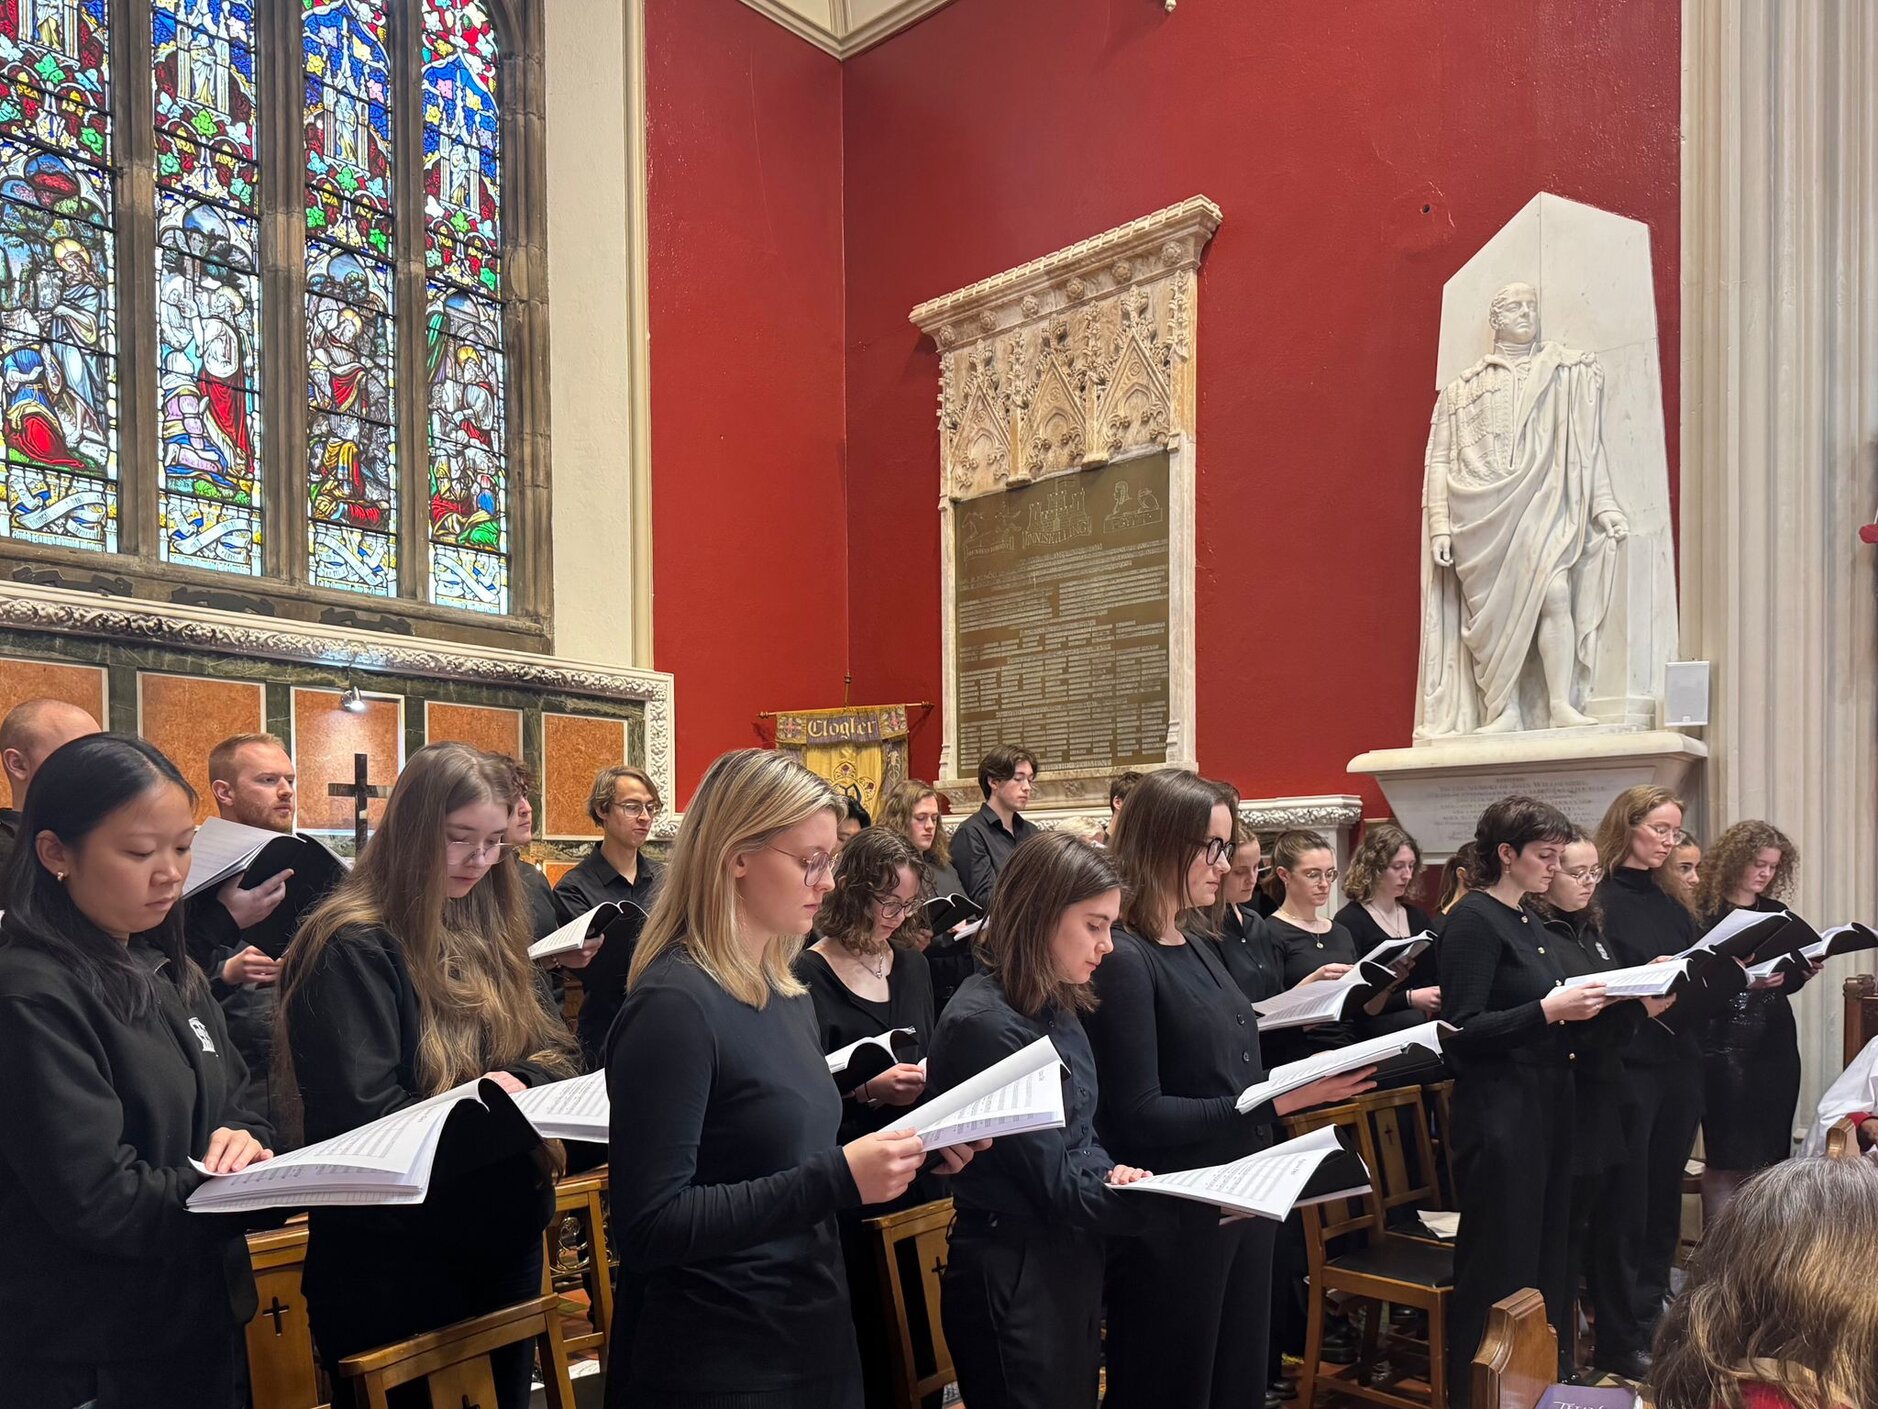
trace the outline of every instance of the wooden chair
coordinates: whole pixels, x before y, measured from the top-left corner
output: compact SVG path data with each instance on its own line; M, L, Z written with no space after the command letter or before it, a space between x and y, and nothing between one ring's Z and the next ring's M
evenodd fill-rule
M1496 1302L1489 1310L1486 1331L1471 1366L1470 1409L1532 1409L1555 1381L1559 1367L1557 1336L1550 1324L1544 1300L1538 1291L1528 1288Z
M1443 1208L1435 1155L1423 1093L1420 1087L1405 1087L1367 1093L1354 1102L1363 1114L1369 1138L1365 1160L1371 1169L1381 1202L1385 1228L1394 1234L1451 1247L1451 1243L1428 1232L1414 1217L1419 1210ZM1413 1174L1408 1154L1414 1152Z
M1454 1084L1453 1079L1427 1085L1425 1089L1427 1100L1431 1104L1435 1134L1434 1139L1440 1153L1439 1173L1445 1177L1443 1188L1444 1206L1452 1208L1458 1192L1454 1167L1451 1100Z
M925 1397L940 1392L956 1378L940 1320L940 1285L947 1258L949 1228L953 1217L952 1200L944 1199L865 1221L877 1233L876 1258L888 1301L890 1362L893 1376L892 1393L896 1409L918 1409Z
M1453 1281L1452 1248L1389 1233L1384 1225L1382 1197L1373 1188L1358 1196L1301 1209L1309 1272L1307 1334L1296 1409L1313 1409L1318 1383L1328 1380L1338 1393L1401 1409L1443 1409L1447 1402L1447 1304ZM1363 1352L1356 1363L1327 1373L1320 1368L1328 1297L1335 1293L1379 1304L1366 1322ZM1368 1383L1369 1370L1382 1347L1427 1359L1428 1397L1410 1396L1392 1387ZM1295 1131L1332 1125L1352 1131L1366 1166L1377 1169L1376 1152L1360 1102L1288 1118ZM1421 1342L1387 1326L1382 1307L1409 1306L1426 1314L1427 1338ZM1349 1251L1330 1252L1329 1243L1350 1234L1357 1241Z
M278 1229L249 1234L247 1240L259 1297L259 1309L245 1329L253 1409L316 1409L325 1402L301 1284L308 1235L304 1222Z
M504 1347L532 1342L536 1346L549 1409L575 1409L556 1296L547 1295L340 1361L340 1374L358 1409L389 1409L388 1392L408 1383L424 1382L432 1406L492 1409L497 1401L489 1354Z
M604 1166L557 1181L555 1215L547 1231L543 1293L578 1287L586 1293L591 1331L565 1337L566 1350L573 1355L596 1349L603 1364L607 1361L613 1309L613 1281L606 1227L608 1169Z
M1878 975L1860 974L1845 979L1843 988L1844 1004L1844 1040L1843 1063L1848 1065L1878 1034Z
M1857 1126L1850 1117L1844 1117L1834 1122L1827 1130L1825 1154L1830 1158L1857 1158L1860 1152Z

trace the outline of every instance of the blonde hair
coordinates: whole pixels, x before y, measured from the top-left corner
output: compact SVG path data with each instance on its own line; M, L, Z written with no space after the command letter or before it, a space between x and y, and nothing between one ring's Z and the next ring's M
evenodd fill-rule
M877 823L910 838L913 813L920 803L929 798L939 800L939 793L931 785L919 780L904 780L894 788L883 805ZM943 820L943 807L929 854L936 865L943 867L951 864L949 839Z
M1649 813L1664 805L1673 805L1686 815L1687 807L1682 798L1668 788L1650 784L1639 784L1626 789L1616 797L1607 809L1594 835L1601 868L1607 876L1613 875L1630 857L1632 833ZM1657 886L1687 908L1693 908L1693 899L1671 865L1666 863L1650 872Z
M463 898L447 895L446 819L453 811L487 802L509 813L515 796L511 762L457 741L430 745L413 754L392 789L381 825L349 873L305 922L286 954L281 983L280 1023L286 1039L294 996L341 930L357 926L381 927L400 948L418 998L420 1031L415 1062L424 1093L434 1095L488 1071L525 1063L573 1074L572 1048L564 1024L543 1005L526 951L530 938L525 901L515 866L501 858ZM291 1062L291 1041L277 1042L277 1055Z
M1799 1409L1878 1405L1878 1297L1873 1294L1870 1269L1878 1262L1878 1169L1863 1160L1814 1157L1781 1162L1743 1184L1710 1227L1691 1259L1683 1292L1671 1305L1658 1330L1650 1382L1658 1409L1742 1409L1744 1382L1771 1383Z
M670 948L681 947L693 962L731 996L754 1008L763 1009L770 995L797 996L807 991L790 970L804 942L801 935L772 936L756 958L740 939L737 893L728 873L734 857L766 846L778 835L837 805L836 795L826 782L781 752L749 749L723 754L711 765L685 813L670 855L662 885L634 954L627 985L634 988L653 962Z

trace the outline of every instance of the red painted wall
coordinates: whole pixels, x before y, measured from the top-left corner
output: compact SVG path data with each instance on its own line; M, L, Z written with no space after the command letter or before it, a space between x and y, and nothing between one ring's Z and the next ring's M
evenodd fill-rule
M735 0L647 0L647 47L655 665L676 675L680 805L718 752L763 742L756 730L758 710L839 704L847 654L847 529L843 464L842 80L837 62Z
M1212 197L1226 216L1203 265L1199 328L1198 745L1203 766L1258 796L1364 791L1372 815L1381 795L1343 772L1352 754L1410 742L1417 645L1417 533L1422 451L1430 411L1442 282L1541 188L1646 221L1652 227L1674 492L1678 259L1679 0L1185 0L1171 17L1153 0L961 0L844 67L850 627L857 700L939 698L936 357L905 317L913 305L1196 193ZM941 735L937 718L915 736L914 769L931 776ZM681 716L691 730L701 687L681 679Z

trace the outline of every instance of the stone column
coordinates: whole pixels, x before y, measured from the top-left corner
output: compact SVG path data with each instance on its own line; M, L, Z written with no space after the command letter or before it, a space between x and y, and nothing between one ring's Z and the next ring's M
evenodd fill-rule
M1878 505L1878 92L1878 7L1863 0L1684 0L1681 574L1684 654L1714 662L1705 837L1734 820L1765 817L1792 835L1802 857L1795 907L1818 927L1878 915L1878 551L1857 536ZM1841 1070L1841 981L1857 964L1841 958L1796 1001L1807 1073L1799 1118L1808 1121L1821 1088Z

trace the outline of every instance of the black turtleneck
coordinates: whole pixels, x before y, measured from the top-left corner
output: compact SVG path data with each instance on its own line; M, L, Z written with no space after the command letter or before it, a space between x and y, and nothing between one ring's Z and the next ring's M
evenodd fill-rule
M1698 923L1692 911L1660 885L1651 871L1621 866L1606 874L1595 896L1604 918L1604 939L1622 967L1641 965L1686 949L1700 937ZM1694 1059L1700 1054L1693 1032L1676 1033L1662 1022L1645 1021L1627 1052L1630 1061L1647 1064Z

